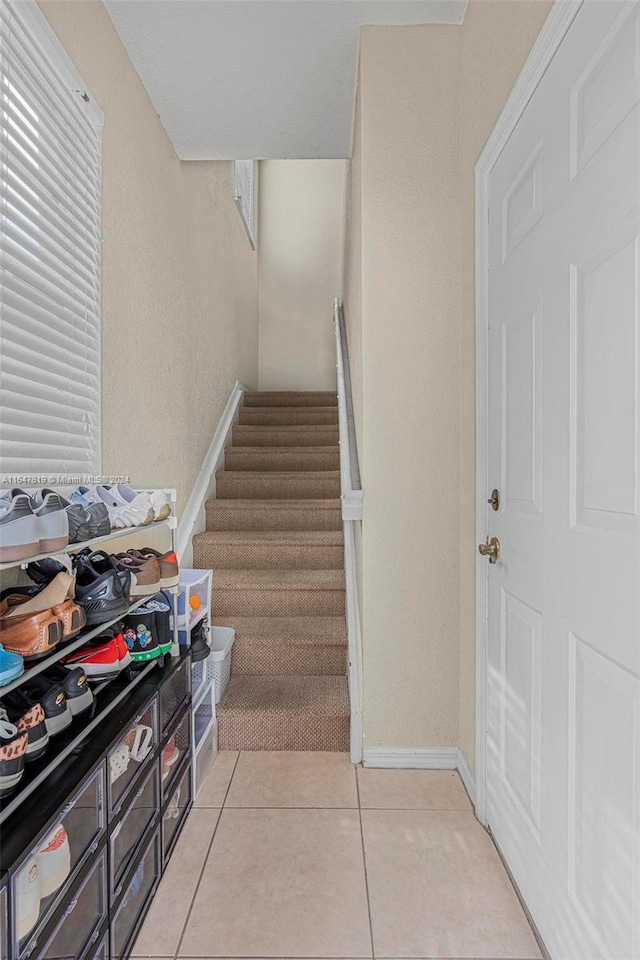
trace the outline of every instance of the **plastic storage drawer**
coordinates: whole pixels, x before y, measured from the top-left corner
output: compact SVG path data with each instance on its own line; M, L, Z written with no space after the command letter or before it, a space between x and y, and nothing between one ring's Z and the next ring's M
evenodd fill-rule
M191 715L188 709L178 722L171 733L162 752L160 761L162 796L164 802L171 788L178 770L182 763L185 756L189 753L191 745Z
M158 764L156 760L151 766L148 774L130 800L127 808L111 832L110 843L110 867L112 890L116 888L134 856L141 840L153 819L160 805L158 779Z
M194 752L195 756L194 765L194 797L196 797L217 755L217 725L214 723L208 732L200 742L198 749Z
M40 939L35 956L40 960L73 960L91 952L92 943L99 937L101 927L107 916L108 908L106 852L104 847L98 859L91 868L69 900L68 905L60 917L53 921L51 932L47 929Z
M190 677L190 662L187 657L172 674L160 690L160 714L161 730L165 732L187 698L191 690Z
M167 862L184 821L186 815L191 806L192 799L191 782L191 765L188 759L181 767L179 775L176 779L174 789L169 793L167 803L162 818L163 863Z
M153 835L144 854L125 887L122 897L111 922L111 955L114 960L119 960L127 954L130 945L136 936L160 875L161 867L160 834L158 828Z
M159 745L157 709L157 701L156 696L134 720L120 739L111 749L108 754L107 775L109 791L109 813L116 812L120 801L128 787L135 780L145 761Z
M24 957L32 951L32 941L49 920L61 903L68 901L67 890L87 859L96 849L105 828L106 814L104 803L104 765L101 765L67 804L16 869L12 879L12 899L16 942L12 956Z
M109 938L107 932L102 938L96 948L89 951L87 955L87 960L109 960Z
M193 712L193 743L194 749L197 749L208 732L215 719L215 709L212 702L212 691L211 686L206 692L203 698Z

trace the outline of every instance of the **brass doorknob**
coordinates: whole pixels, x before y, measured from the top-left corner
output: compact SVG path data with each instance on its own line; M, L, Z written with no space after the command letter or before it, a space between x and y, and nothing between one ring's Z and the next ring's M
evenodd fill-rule
M483 556L488 556L490 564L495 564L499 558L500 554L500 543L497 537L493 537L490 539L487 537L486 543L479 544L479 553Z

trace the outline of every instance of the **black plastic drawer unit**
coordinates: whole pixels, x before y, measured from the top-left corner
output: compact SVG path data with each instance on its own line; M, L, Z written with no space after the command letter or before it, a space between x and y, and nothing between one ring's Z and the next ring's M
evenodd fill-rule
M111 955L114 960L121 960L126 956L140 928L161 874L161 857L160 832L157 828L150 838L143 854L137 865L132 870L121 886L122 890L114 907L111 923Z
M163 860L165 864L172 852L189 810L192 804L192 789L191 760L190 756L185 758L178 771L163 807L162 822L162 834Z

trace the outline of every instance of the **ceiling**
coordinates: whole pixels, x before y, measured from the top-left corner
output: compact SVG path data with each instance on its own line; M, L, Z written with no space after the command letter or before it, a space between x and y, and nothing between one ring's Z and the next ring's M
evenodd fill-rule
M364 24L462 23L467 0L105 0L105 5L144 84L179 157L185 160L259 158L343 158L348 156L357 57L358 27Z

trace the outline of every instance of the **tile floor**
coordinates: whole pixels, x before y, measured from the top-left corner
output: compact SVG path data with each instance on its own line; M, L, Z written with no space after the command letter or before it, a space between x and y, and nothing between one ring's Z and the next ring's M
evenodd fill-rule
M482 958L518 960L541 958L537 944L491 840L475 819L463 785L454 771L355 769L341 753L220 753L197 799L133 950L135 958L383 958Z

